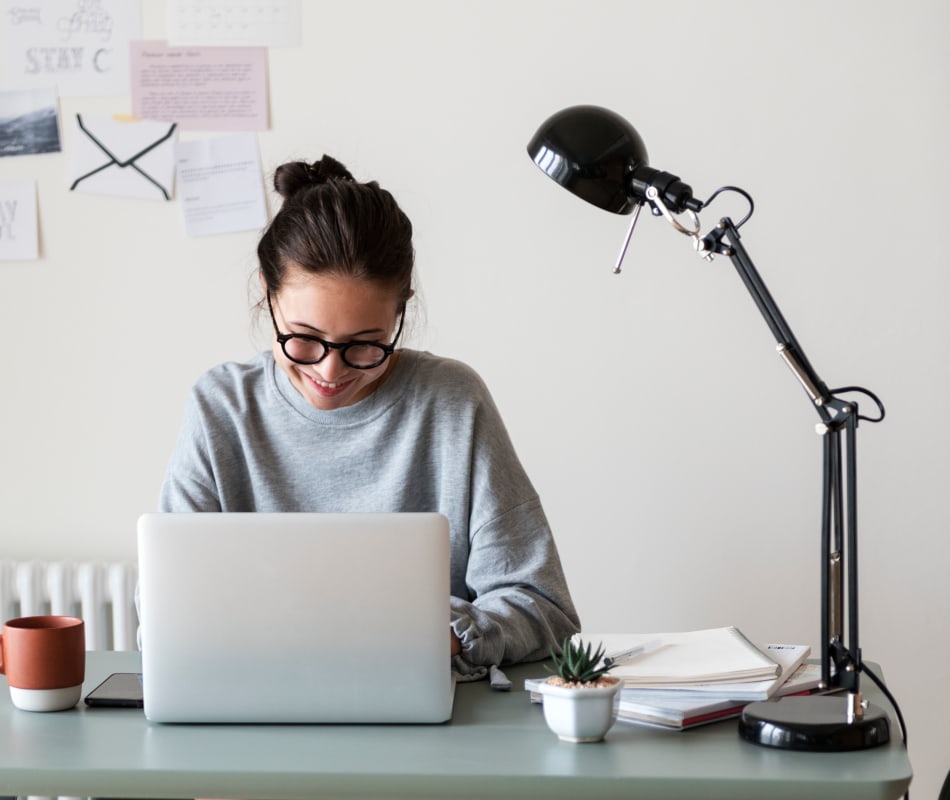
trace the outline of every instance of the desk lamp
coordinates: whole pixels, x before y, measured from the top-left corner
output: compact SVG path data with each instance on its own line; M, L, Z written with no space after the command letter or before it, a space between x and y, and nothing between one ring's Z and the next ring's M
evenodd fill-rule
M672 174L650 168L643 139L627 121L610 110L594 106L572 106L553 115L542 124L528 145L529 156L544 173L574 194L600 208L621 215L633 214L614 272L618 274L641 209L647 204L654 216L665 218L675 230L691 239L695 250L709 262L716 256L729 257L772 332L779 353L806 392L820 419L817 429L823 441L821 540L821 686L832 693L753 703L745 708L738 727L743 739L761 745L794 750L821 751L860 750L889 741L889 721L884 711L862 700L858 677L863 670L877 680L863 665L858 640L856 435L859 419L877 423L884 418L884 407L874 394L858 386L829 389L814 371L744 248L738 230L753 215L752 197L739 187L723 186L704 202L693 196L691 187ZM712 230L703 236L698 214L723 192L737 192L749 203L749 212L738 224L724 216ZM843 395L863 394L877 405L877 417L861 416L857 403Z

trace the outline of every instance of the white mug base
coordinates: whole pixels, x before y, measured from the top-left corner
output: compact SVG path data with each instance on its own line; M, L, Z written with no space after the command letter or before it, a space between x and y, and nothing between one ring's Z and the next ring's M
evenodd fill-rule
M73 708L79 701L81 695L82 683L74 686L54 689L24 689L10 686L11 698L15 706L23 710L41 712L58 711Z

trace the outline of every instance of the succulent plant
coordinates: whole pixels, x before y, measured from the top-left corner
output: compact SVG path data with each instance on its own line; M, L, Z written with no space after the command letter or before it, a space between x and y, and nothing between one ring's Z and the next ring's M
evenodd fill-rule
M604 648L601 643L595 651L591 643L586 644L579 637L575 640L571 637L566 637L562 644L561 653L556 653L552 648L551 655L555 668L545 667L551 672L566 683L573 684L582 684L595 682L601 677L608 673L612 666L601 664L604 654Z

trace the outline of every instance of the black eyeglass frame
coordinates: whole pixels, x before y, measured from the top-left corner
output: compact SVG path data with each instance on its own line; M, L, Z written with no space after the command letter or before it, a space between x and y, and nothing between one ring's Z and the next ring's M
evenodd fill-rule
M326 359L332 349L339 350L342 359L346 365L354 369L366 370L375 368L386 362L396 349L396 345L402 332L405 318L405 305L401 309L398 329L391 343L387 344L378 341L358 340L342 343L331 342L315 335L294 333L281 333L277 325L271 301L270 292L266 296L267 305L275 332L276 338L285 356L292 362L303 365L311 365L319 363ZM286 343L294 338L319 344L324 348L324 354L320 358L312 360L301 360L290 355L287 350ZM376 347L383 351L383 356L377 361L368 365L358 365L350 362L347 358L346 351L352 347L369 345Z

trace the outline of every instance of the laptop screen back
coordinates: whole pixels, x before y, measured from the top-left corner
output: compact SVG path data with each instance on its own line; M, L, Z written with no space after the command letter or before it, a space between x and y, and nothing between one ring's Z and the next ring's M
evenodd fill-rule
M433 513L343 514L297 513L169 513L142 515L138 525L143 681L146 717L159 722L443 722L451 716L452 694L449 622L449 531L446 517Z

